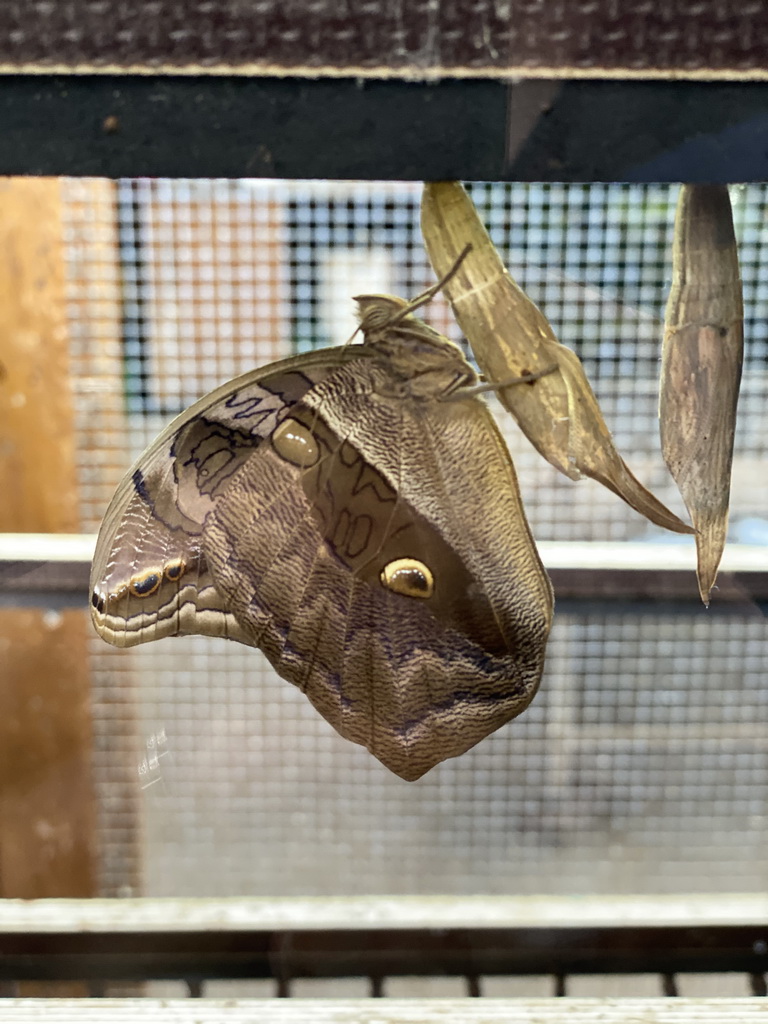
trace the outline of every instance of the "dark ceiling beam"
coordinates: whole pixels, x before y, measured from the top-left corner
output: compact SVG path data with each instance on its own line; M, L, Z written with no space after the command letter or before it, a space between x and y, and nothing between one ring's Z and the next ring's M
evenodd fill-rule
M548 181L755 181L768 179L768 83L583 80L528 80L514 85L490 80L447 80L435 83L372 80L110 75L0 75L0 170L1 174L205 177L249 177L430 180L445 179Z

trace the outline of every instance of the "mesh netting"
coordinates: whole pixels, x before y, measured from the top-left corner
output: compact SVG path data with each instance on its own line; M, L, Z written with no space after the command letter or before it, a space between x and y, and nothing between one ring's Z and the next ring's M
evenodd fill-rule
M258 652L218 639L167 640L132 651L113 651L94 638L92 653L98 743L96 768L102 817L103 891L171 895L403 892L618 892L764 890L768 736L762 667L768 659L765 620L756 608L720 611L691 606L670 612L568 605L557 614L542 690L526 714L458 760L444 763L415 785L398 781L361 749L341 740L294 688L276 677ZM67 180L63 183L69 262L70 328L78 414L83 530L95 530L120 475L169 418L218 383L259 364L318 345L341 344L353 331L351 295L373 290L414 296L433 280L417 227L420 189L410 184ZM546 313L560 339L580 353L621 452L638 476L675 510L683 508L660 458L656 412L662 314L668 289L676 189L660 186L477 184L473 196L513 275ZM761 264L768 237L762 185L732 190L745 293L747 356L737 435L732 500L732 539L759 543L768 540L765 424L768 286ZM506 414L499 413L517 468L536 539L586 541L659 539L661 534L596 483L567 481L535 454ZM436 327L459 339L444 300L438 298L425 313Z

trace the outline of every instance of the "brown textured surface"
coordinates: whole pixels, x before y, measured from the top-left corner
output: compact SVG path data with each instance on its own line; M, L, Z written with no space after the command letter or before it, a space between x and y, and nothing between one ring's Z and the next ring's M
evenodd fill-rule
M647 0L444 0L403 0L398 5L382 0L343 4L330 0L187 0L139 0L131 5L114 0L74 0L65 4L42 0L14 0L0 7L0 65L54 67L243 68L259 73L312 72L319 74L368 73L423 76L438 73L499 74L509 69L556 69L562 74L619 73L648 74L765 73L765 31L768 18L761 0L671 0L666 5Z
M86 897L94 894L94 825L90 773L90 698L86 654L86 618L81 611L45 612L35 609L3 609L0 613L0 648L3 664L3 684L0 688L3 739L0 757L0 822L3 828L0 843L0 893L5 897L28 898L71 896Z
M58 182L48 179L3 179L0 183L0 305L3 311L0 333L0 530L11 532L76 532L79 526L75 475L74 424L69 379L69 359L65 323L63 251L61 241L61 208Z
M91 706L86 644L86 619L82 611L51 612L38 609L6 608L0 617L0 896L24 898L95 895L95 824L91 774ZM6 179L0 183L0 298L4 314L0 341L0 531L70 532L79 526L74 445L74 414L69 386L68 340L65 322L64 273L60 195L58 181ZM38 987L28 994L44 994Z
M77 609L61 613L34 609L0 609L0 658L3 666L0 696L0 896L27 899L49 897L86 897L95 895L95 822L91 776L91 715L85 615ZM77 996L87 994L80 985L67 982L34 982L23 985L21 994L32 996Z

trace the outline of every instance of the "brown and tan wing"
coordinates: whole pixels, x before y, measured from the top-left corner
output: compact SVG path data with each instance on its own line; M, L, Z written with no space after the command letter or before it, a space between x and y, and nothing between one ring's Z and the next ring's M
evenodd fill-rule
M292 407L308 390L350 358L355 349L334 349L282 361L239 377L210 393L175 419L131 468L114 495L101 526L91 572L91 610L95 628L104 639L122 648L170 635L197 634L224 636L251 643L221 598L210 572L202 543L203 523L245 461L269 438Z
M507 449L482 401L418 402L388 392L375 367L363 362L348 366L322 381L295 404L270 443L259 446L240 468L204 524L202 548L218 592L250 643L262 648L279 673L303 690L317 709L343 736L362 744L400 777L414 780L442 760L460 754L527 707L539 684L552 614L552 591L529 533Z

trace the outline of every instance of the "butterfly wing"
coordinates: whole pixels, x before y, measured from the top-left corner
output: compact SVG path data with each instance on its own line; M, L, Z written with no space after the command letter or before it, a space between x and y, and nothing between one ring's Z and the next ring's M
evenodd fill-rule
M103 638L121 648L171 635L194 634L225 636L252 644L222 599L211 574L202 541L204 523L242 464L269 438L296 402L317 383L350 358L351 349L332 349L279 362L239 377L210 393L175 419L131 468L111 501L100 530L91 572L91 611L95 628Z
M538 687L552 615L552 592L526 522L507 448L483 403L475 397L453 402L407 400L390 387L382 368L363 361L344 367L306 393L281 426L288 440L260 446L240 469L204 525L203 548L219 593L241 628L284 677L297 685L341 735L364 745L397 775L414 780L443 759L458 755L526 708ZM396 575L405 566L405 582Z
M528 529L507 449L483 403L475 398L446 402L409 398L363 345L297 357L244 376L206 397L171 424L125 477L104 519L92 570L94 624L104 638L121 647L183 632L225 636L262 649L280 674L303 690L318 710L342 735L365 746L398 776L414 780L443 759L458 755L527 707L538 687L552 612L552 593Z

